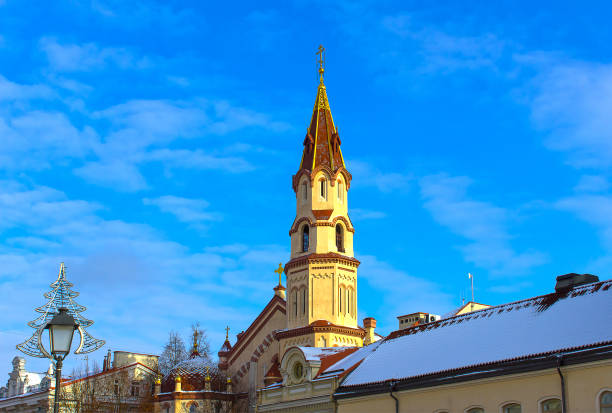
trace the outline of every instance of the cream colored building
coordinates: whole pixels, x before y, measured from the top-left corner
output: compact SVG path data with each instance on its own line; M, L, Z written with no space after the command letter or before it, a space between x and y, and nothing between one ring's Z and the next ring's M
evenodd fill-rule
M157 368L157 356L119 351L114 352L114 359L109 349L109 354L105 358L101 372L86 373L80 377L70 377L66 376L62 383L61 408L62 413L78 412L85 409L85 404L91 407L94 403L98 412L135 412L142 411L143 407L151 398L151 391ZM53 411L53 406L55 394L55 379L48 376L41 381L42 386L31 387L25 392L0 399L0 413L40 413Z
M389 336L348 375L334 395L337 405L337 412L468 413L498 412L503 413L594 413L610 413L612 409L612 280L562 288L557 287L554 293L459 315L431 323L396 331Z

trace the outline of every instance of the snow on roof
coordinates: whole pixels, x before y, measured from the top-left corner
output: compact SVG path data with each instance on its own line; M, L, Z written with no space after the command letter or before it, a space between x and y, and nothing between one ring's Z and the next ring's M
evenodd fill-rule
M386 340L382 341L344 381L343 386L361 385L395 379L403 379L506 360L612 342L612 280L577 287L567 293L555 293L481 310L392 333Z
M302 351L307 361L319 361L323 358L327 356L341 352L346 350L350 347L321 347L323 348L311 347L299 346L298 348Z
M340 373L349 369L366 357L375 350L382 343L382 339L369 345L362 347L343 358L332 365L326 368L324 372L320 373L319 377L323 377Z

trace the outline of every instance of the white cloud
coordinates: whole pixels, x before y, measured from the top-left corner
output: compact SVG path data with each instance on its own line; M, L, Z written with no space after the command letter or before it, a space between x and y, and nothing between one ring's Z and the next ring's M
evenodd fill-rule
M10 181L2 181L0 187L0 233L13 236L0 246L0 311L4 314L2 332L15 331L14 335L2 337L11 340L10 348L32 333L25 323L37 316L32 309L44 302L43 294L56 275L60 260L67 262L69 279L81 294L77 301L89 308L84 315L97 322L90 330L93 335L107 340L112 348L157 353L162 346L166 331L182 326L187 328L194 320L206 321L211 337L216 337L212 344L214 351L222 342L222 332L228 320L237 331L245 328L261 309L261 305L271 298L276 280L273 269L288 256L286 248L274 245L222 246L204 251L192 251L186 246L167 239L149 225L102 218L110 213L94 203L69 198L65 193L49 187L27 186ZM186 221L206 219L206 202L165 197L154 201ZM8 363L16 352L0 353L0 363ZM227 305L227 297L233 297L231 306ZM202 320L198 314L208 314L206 320ZM270 277L253 276L270 273ZM126 336L135 338L126 342Z
M25 85L16 83L8 80L4 76L0 75L0 101L15 100L43 99L47 99L53 96L53 92L48 86L40 84L36 85Z
M354 179L353 180L352 185L375 186L379 191L387 193L396 190L406 188L412 179L413 179L411 175L394 172L383 172L368 162L353 160L351 160L346 162L349 166Z
M540 72L531 85L533 95L531 99L532 116L535 124L549 134L546 144L550 149L567 152L571 163L578 167L604 168L609 169L612 165L612 93L612 65L583 62L562 61L548 57L548 60L539 59Z
M387 216L385 212L379 211L370 210L355 208L350 209L350 215L351 219L358 221L360 220L364 220L381 219Z
M533 268L546 262L546 255L536 251L519 252L513 249L510 243L512 236L509 231L509 223L513 217L507 209L496 206L490 203L471 199L466 192L472 181L466 177L454 177L442 174L423 177L420 181L421 193L424 202L424 206L438 223L448 228L454 233L470 241L468 244L459 247L467 261L489 270L492 274L505 275L521 275L527 273Z
M359 270L360 283L366 282L372 288L381 292L380 303L377 314L363 314L363 316L373 316L379 319L379 327L386 332L397 330L397 316L417 311L430 312L436 314L442 314L449 311L452 307L451 297L443 291L440 285L421 277L414 276L402 270L395 268L388 263L378 260L375 256L358 254L361 264ZM365 291L362 283L359 291Z
M175 216L179 221L194 225L198 225L208 221L216 221L221 219L220 213L208 212L209 203L201 199L191 199L175 196L167 195L152 199L146 198L142 201L146 205L153 205L157 207L163 212L169 213Z
M606 192L610 186L608 181L606 177L598 175L582 175L578 183L573 189L577 192Z
M40 40L40 47L46 55L50 65L54 70L68 72L98 70L102 69L109 65L113 65L122 69L135 68L141 69L151 65L146 58L137 57L131 52L124 48L102 48L93 43L77 44L60 44L56 39L47 37Z

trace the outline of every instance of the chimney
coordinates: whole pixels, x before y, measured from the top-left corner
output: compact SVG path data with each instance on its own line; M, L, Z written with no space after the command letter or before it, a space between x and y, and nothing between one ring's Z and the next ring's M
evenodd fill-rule
M178 374L175 378L175 392L180 392L182 391L181 384L181 376L179 375Z
M366 334L364 340L364 345L368 345L374 342L375 340L375 333L374 333L376 325L376 319L371 317L368 317L363 320L363 324L366 331Z
M566 292L578 286L599 281L599 277L595 275L589 274L584 274L571 273L557 276L556 278L555 292L560 293Z

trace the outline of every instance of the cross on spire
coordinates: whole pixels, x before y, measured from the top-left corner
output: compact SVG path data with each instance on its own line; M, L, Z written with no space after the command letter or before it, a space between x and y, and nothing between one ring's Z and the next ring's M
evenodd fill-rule
M281 263L279 263L279 267L273 272L278 273L279 279L279 286L282 286L282 275L284 271L284 268L283 268Z
M323 77L325 62L325 48L321 45L320 45L316 54L320 57L319 58L317 62L319 64L319 68L318 71L320 75L320 83L323 83Z
M229 326L226 326L225 330L226 332L226 340L230 339L229 338L229 333L230 329Z

